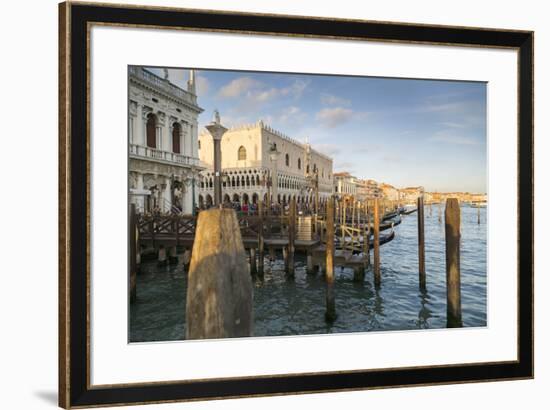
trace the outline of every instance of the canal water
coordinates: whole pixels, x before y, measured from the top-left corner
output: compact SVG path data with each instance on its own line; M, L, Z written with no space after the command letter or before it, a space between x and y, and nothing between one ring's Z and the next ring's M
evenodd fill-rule
M382 283L379 291L374 288L372 270L368 269L363 283L354 283L352 270L335 268L336 321L332 325L325 324L325 283L321 274L307 275L305 257L296 255L295 280L286 280L281 255L272 263L266 256L264 280L254 282L254 336L269 336L444 328L446 324L446 302L444 218L439 223L439 213L445 211L434 205L425 207L425 243L427 291L421 292L418 286L417 214L403 215L403 222L395 228L396 239L381 247L381 271ZM137 278L137 301L130 307L130 342L183 340L185 333L185 312L187 277L182 268L177 266L159 268L154 263L142 264L142 271ZM477 225L477 208L462 206L461 211L461 286L463 325L468 328L486 326L486 265L486 208L481 208L481 224Z

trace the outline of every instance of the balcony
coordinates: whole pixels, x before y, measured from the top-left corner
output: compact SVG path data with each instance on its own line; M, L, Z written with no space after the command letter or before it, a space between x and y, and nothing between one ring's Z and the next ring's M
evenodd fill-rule
M197 167L199 164L199 159L181 154L161 150L154 148L134 144L130 144L130 148L129 153L131 158L146 159L172 165L189 166L193 166Z

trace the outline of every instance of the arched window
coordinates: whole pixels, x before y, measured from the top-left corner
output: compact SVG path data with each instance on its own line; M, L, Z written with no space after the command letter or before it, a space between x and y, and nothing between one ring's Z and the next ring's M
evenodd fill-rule
M156 126L157 120L155 115L151 113L147 116L146 131L147 146L152 148L156 148Z
M285 157L285 163L287 167L290 165L290 161L289 154L286 154Z
M240 146L238 150L238 160L246 160L246 150L244 146Z
M310 164L306 165L306 173L309 174L310 173L310 169L309 165Z
M297 165L299 170L301 170L301 158L298 158L298 160Z
M179 123L175 122L173 125L172 132L172 151L175 153L181 153L180 146L181 127Z

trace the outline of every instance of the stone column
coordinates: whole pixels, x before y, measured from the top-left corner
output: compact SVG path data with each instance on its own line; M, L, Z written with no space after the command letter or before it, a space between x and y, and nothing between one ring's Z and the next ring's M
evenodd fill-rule
M192 175L188 175L185 180L185 190L184 195L182 199L182 203L183 211L186 214L192 214L193 210L193 186ZM195 186L195 190L196 192L196 188Z
M186 151L188 156L192 157L196 157L198 156L194 149L195 128L192 124L188 124L188 131L186 141Z
M139 212L143 212L145 209L145 199L141 192L144 188L144 175L140 172L136 172L137 180L136 188L139 192L139 194L135 196L134 201L136 204L138 213Z
M162 128L157 125L156 130L156 149L162 149Z
M145 110L143 104L138 104L137 111L137 115L136 134L135 143L139 145L146 146L146 123L148 111Z
M162 203L160 207L163 212L167 212L170 211L171 201L171 182L169 177L164 177L165 181L165 185L166 187L161 194L163 199L162 198Z
M162 136L162 150L172 152L172 146L171 137L172 139L171 129L172 127L170 122L171 122L168 115L165 115L164 126L163 125Z

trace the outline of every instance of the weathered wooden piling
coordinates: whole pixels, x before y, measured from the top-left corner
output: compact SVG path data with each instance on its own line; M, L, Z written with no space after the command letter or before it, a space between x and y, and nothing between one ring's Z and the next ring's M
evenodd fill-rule
M365 219L366 217L366 222L363 237L363 253L365 254L366 258L366 267L368 268L370 265L370 231L371 233L370 226L370 216L367 207Z
M296 226L296 201L294 197L290 200L290 205L288 218L288 253L287 260L288 258L287 271L287 275L290 277L294 277L294 258L295 248Z
M424 199L421 194L417 199L417 207L418 229L418 249L419 271L419 285L420 289L425 289L426 287L425 255L425 248L424 225Z
M163 246L165 245L159 245L157 261L157 265L160 266L166 266L168 261L167 259L167 255L166 248Z
M186 339L221 338L250 336L252 332L252 284L237 218L235 211L231 209L210 209L199 213L188 281L186 312Z
M447 199L445 213L445 230L446 252L446 270L447 292L447 327L462 327L461 301L460 257L460 207L457 198Z
M259 201L258 208L259 216L258 239L258 269L257 269L259 277L263 277L264 273L264 205L263 201Z
M379 202L378 198L374 198L373 223L373 234L374 248L373 252L374 262L373 272L374 276L374 283L376 288L380 287L381 282L380 265L380 259L379 226L380 222L379 207Z
M250 267L250 271L251 275L256 275L257 273L256 253L256 249L254 248L250 248L249 251Z
M334 258L335 248L334 209L334 200L332 197L328 199L327 206L327 213L326 224L327 228L326 241L326 305L325 320L328 322L333 322L336 318L335 300L334 291Z
M478 202L477 207L477 223L479 226L480 222L480 205Z
M175 265L178 263L177 248L176 246L172 246L168 248L168 261L170 265Z
M130 301L131 303L136 300L137 292L137 252L138 244L136 232L137 230L137 220L136 215L135 204L130 204L129 227L129 266L130 270L129 275L129 287Z
M313 262L313 257L311 251L308 251L306 256L307 260L306 273L309 274L314 274L315 272L315 268Z

